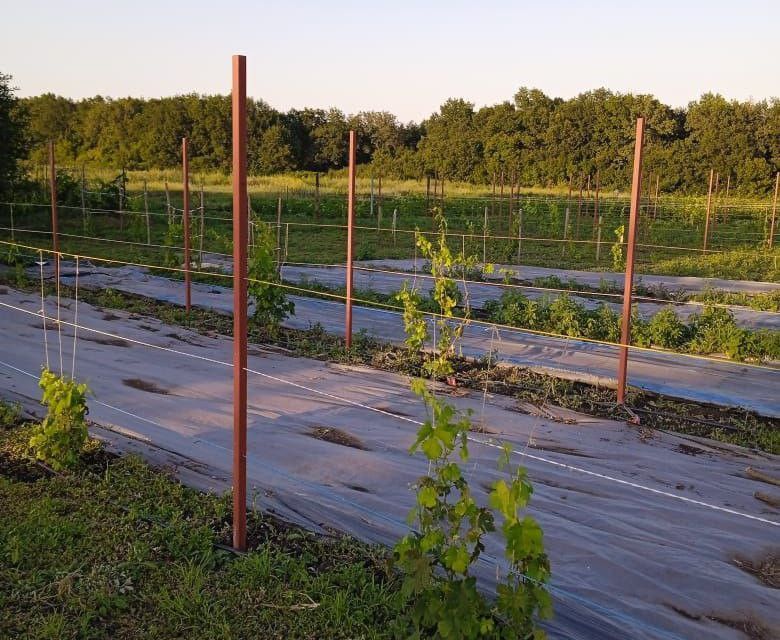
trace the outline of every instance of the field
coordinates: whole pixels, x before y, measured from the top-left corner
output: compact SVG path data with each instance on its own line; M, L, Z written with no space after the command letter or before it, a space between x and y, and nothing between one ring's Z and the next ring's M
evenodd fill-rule
M49 205L43 192L25 202L1 203L0 307L6 339L0 353L4 398L35 414L41 363L89 384L91 429L119 458L91 444L78 472L61 475L30 461L29 426L5 429L0 487L11 507L0 542L11 559L0 597L17 615L1 624L39 627L36 637L57 637L91 625L97 637L168 637L189 629L198 637L234 637L263 632L280 637L388 637L406 604L405 589L385 550L407 533L415 483L426 471L426 457L408 453L427 411L408 387L408 379L426 377L436 362L438 331L467 318L445 374L432 376L435 394L468 419L474 495L486 504L501 472L493 470L499 444L528 471L537 491L528 511L543 526L554 573L548 588L557 615L541 625L553 636L618 637L769 636L778 622L769 602L777 560L772 547L780 439L779 250L768 250L765 204L734 199L714 205L703 250L706 204L699 199L647 198L641 211L627 401L616 406L615 385L625 249L626 197L599 194L597 219L595 194L525 191L510 200L464 185L446 185L445 197L428 195L419 183L385 183L382 196L363 178L356 210L354 342L348 347L344 331L346 206L341 175L321 179L319 194L300 175L250 182L251 245L271 267L248 281L285 294L296 310L277 326L249 323L249 469L251 553L236 558L223 548L229 544L232 306L232 202L228 185L212 176L191 191L192 311L184 311L182 198L170 174L129 174L125 192L92 177L83 192L76 172L59 179L60 278L54 279ZM468 263L448 284L454 303L445 324L430 261L415 235L437 240L436 213L446 219L446 243ZM472 571L488 592L509 572L499 534L490 533ZM424 325L434 334L417 349L408 347L408 311L398 293L415 281ZM136 541L107 559L86 550L89 529L111 546L121 537ZM635 555L634 528L657 550L642 560L640 583L627 568ZM38 525L69 547L73 554L55 558L43 539L25 533ZM22 605L31 593L56 593L56 615ZM598 558L602 548L619 556L585 576L576 557ZM668 585L665 577L675 561L691 579ZM737 586L731 599L714 574ZM737 531L726 546L719 531ZM689 518L673 532L666 523Z

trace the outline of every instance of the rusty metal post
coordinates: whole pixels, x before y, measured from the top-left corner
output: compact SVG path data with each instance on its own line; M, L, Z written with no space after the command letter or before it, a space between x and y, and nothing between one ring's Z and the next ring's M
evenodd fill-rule
M632 184L631 203L628 234L622 318L621 335L621 343L619 356L617 396L617 404L624 404L626 387L628 356L628 346L630 342L630 330L635 253L635 249L641 194L641 184L643 149L645 121L643 117L637 118Z
M191 307L191 284L190 261L190 228L189 205L189 174L188 151L188 142L186 136L182 140L182 158L183 180L183 226L184 248L184 268L185 290L185 303L186 311L190 313Z
M318 222L320 219L320 179L319 172L315 172L315 218Z
M653 220L655 221L657 217L658 200L659 194L660 178L660 174L657 173L655 177L656 178L655 183L655 188L653 202Z
M703 241L703 251L706 252L707 248L710 219L711 205L714 176L714 169L711 169L710 174L707 201L705 223Z
M51 211L52 246L54 253L55 283L59 283L60 263L58 229L57 187L56 180L56 172L54 146L54 141L49 141L49 183L50 189Z
M198 268L202 269L204 246L205 222L204 218L205 216L205 210L204 187L201 177L200 195L199 218L200 216L199 225L199 249Z
M143 187L143 196L145 216L146 227L147 235L147 245L151 245L151 236L150 219L148 201L148 197L147 182L148 181L144 180Z
M246 57L235 54L232 59L233 72L232 89L233 195L233 261L234 314L233 397L233 547L241 552L246 549L246 513L247 491L246 464L247 432L247 255L248 229L246 70Z
M769 250L773 248L774 235L775 231L776 217L778 197L778 192L780 189L780 172L777 172L774 193L771 218L768 241Z
M356 145L356 133L352 129L349 133L348 197L347 210L347 236L346 259L346 307L345 330L346 347L350 349L352 341L352 302L353 280L353 234L355 199Z

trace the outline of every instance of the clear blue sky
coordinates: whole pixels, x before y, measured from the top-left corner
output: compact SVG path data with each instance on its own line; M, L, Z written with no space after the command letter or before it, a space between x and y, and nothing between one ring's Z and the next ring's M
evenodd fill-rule
M695 0L595 0L590 2L482 0L463 1L351 0L237 2L229 0L179 2L59 0L1 0L3 21L0 25L0 71L12 74L22 96L50 92L77 98L94 95L155 97L189 92L228 93L230 85L230 55L240 52L248 57L248 93L283 111L295 106L338 107L350 114L360 110L389 110L404 120L425 118L449 97L464 97L480 106L510 99L519 86L538 87L550 95L568 98L582 91L603 86L621 92L650 92L671 105L680 106L710 90L732 98L757 100L780 95L780 0L703 1Z

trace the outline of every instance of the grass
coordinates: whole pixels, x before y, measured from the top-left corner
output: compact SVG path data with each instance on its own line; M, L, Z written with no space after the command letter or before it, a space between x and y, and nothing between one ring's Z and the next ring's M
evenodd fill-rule
M220 547L229 542L230 496L206 495L182 486L163 470L153 469L134 456L114 457L92 442L76 472L57 476L30 459L26 446L31 427L14 419L8 405L0 406L0 637L29 638L239 638L392 638L391 629L405 606L396 576L390 571L385 551L342 536L321 538L254 511L249 514L250 553L236 556Z
M393 211L397 211L397 230L435 230L429 204L444 207L454 245L491 263L515 263L518 259L519 208L523 209L520 263L529 265L592 270L611 270L610 246L615 242L615 229L626 223L626 201L614 196L601 200L599 212L603 217L600 246L596 244L597 228L594 224L594 201L589 199L580 204L555 191L524 192L510 214L508 202L492 200L480 186L464 185L447 192L446 200L428 200L415 182L386 183L382 199L369 197L367 177L359 186L356 213L356 249L357 258L408 258L414 256L414 233L391 233ZM282 244L290 262L344 262L346 203L343 177L336 173L322 179L323 188L318 201L313 194L313 176L303 173L251 178L249 188L251 208L258 218L275 224L278 203L281 199ZM637 262L640 271L685 275L699 262L704 224L704 207L696 198L672 202L654 218L646 208L639 227ZM139 242L146 242L146 223L140 213L144 207L139 176L132 175L125 209L136 212L124 214L122 223L118 214L98 211L118 208L118 194L88 195L86 207L96 210L88 217L86 235L78 182L71 182L60 198L60 232ZM755 257L751 271L758 280L778 280L776 261L761 259L767 224L763 210L750 203L739 205L734 201L728 221L711 226L708 248L718 251L737 251ZM232 203L229 179L212 175L205 193L205 250L224 252L230 248ZM166 212L164 179L168 179L172 206L181 207L181 189L173 172L147 172L149 209L153 214ZM46 191L35 195L36 207L16 206L14 226L44 231L50 228ZM163 245L167 230L167 215L152 215L151 242ZM719 260L725 277L744 278L744 268L733 257ZM10 208L4 204L0 208L0 226L10 227ZM82 243L72 238L62 238L63 249L74 252ZM19 238L48 242L47 236L18 234ZM194 187L190 206L198 206L198 192ZM717 260L721 254L706 254L705 261ZM496 236L483 245L481 235ZM569 226L564 243L564 227L568 218ZM485 209L489 210L486 230ZM332 225L317 228L311 224Z

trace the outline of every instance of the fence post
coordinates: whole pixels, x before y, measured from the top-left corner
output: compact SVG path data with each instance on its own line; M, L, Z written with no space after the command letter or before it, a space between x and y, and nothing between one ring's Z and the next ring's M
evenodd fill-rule
M521 258L521 245L522 237L523 215L523 209L519 207L518 212L518 236L517 257L517 261L519 267Z
M50 189L51 211L52 245L54 253L55 283L59 282L60 263L58 230L57 186L56 181L56 169L55 162L54 141L49 141L49 183Z
M600 250L602 233L603 221L603 215L599 215L597 230L596 256L597 264L600 260Z
M164 183L165 196L166 202L166 210L168 221L169 227L172 223L172 214L170 198L170 194L167 179Z
M318 222L320 219L320 179L319 172L315 172L315 218Z
M190 228L189 205L189 174L188 151L188 141L185 136L182 140L183 202L183 217L182 222L183 226L184 248L184 265L185 287L185 307L188 314L191 309L191 285L190 262Z
M234 300L233 409L233 547L241 552L246 549L246 499L247 391L247 254L248 228L247 167L246 61L245 56L234 55L232 59L233 72L232 91L233 198L233 276Z
M282 206L282 198L280 194L277 202L276 239L276 250L277 272L280 273L281 265L281 228Z
M626 387L628 356L628 346L630 342L630 329L636 237L641 195L641 181L645 119L641 117L637 119L632 183L631 202L627 243L626 265L624 289L621 334L621 343L619 355L617 395L617 404L624 404Z
M374 218L373 217L374 213L374 180L373 175L370 178L370 217Z
M347 226L346 269L346 302L345 335L347 349L351 348L352 338L352 301L353 279L353 234L355 199L355 187L356 135L354 130L349 131L349 157L348 180ZM371 201L373 207L373 181L371 187Z
M396 243L396 235L397 213L397 209L393 209L392 228L392 234L394 246Z
M205 225L204 221L205 213L205 203L203 183L201 177L200 198L200 212L199 231L199 257L198 261L199 269L202 268L204 245L204 241Z
M484 211L483 234L483 265L487 264L486 257L486 239L488 228L488 207L486 206Z
M87 233L87 216L85 196L86 183L85 182L85 169L84 164L82 164L81 175L81 202L83 221L83 227L84 235L88 234Z
M144 179L143 195L145 216L146 220L147 240L147 245L151 245L150 219L148 201L147 181Z
M708 194L707 199L705 223L703 239L703 251L706 252L707 248L710 219L710 218L713 183L714 179L714 168L710 172Z
M14 219L14 214L13 203L9 203L10 219L10 228L11 242L15 242Z
M769 231L768 245L771 250L773 247L774 235L775 229L778 196L778 192L780 189L780 172L777 172L775 186L770 226Z

